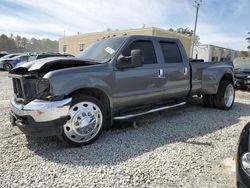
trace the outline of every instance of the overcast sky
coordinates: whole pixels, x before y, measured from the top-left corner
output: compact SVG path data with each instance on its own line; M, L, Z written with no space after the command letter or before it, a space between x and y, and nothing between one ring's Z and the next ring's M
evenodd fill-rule
M144 23L148 27L158 27L167 29L171 28L186 27L193 29L195 14L195 10L193 0L70 0L0 0L0 34L4 33L8 35L11 33L29 37L33 37L57 39L63 36L65 31L65 35L73 35L78 32L83 33L100 31L104 31L108 28L113 29L125 29L142 27ZM201 39L201 43L212 44L240 50L246 50L247 44L245 40L250 29L250 0L203 0L200 10L197 32Z

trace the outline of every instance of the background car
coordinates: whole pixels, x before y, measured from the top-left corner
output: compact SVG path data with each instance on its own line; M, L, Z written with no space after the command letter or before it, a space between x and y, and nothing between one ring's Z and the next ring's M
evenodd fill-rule
M240 188L246 188L250 187L250 133L250 121L243 129L240 136L238 148L237 152L236 163L236 173L237 187Z
M13 55L15 56L11 58L3 59L0 63L0 68L5 69L3 70L8 71L10 70L18 64L18 63L23 62L28 62L32 56L27 54L23 54L21 55Z
M37 55L36 58L37 59L47 58L52 57L75 57L73 55L69 54L54 53L41 53Z
M0 61L0 69L5 69L3 70L8 71L10 70L18 64L21 65L23 63L35 60L52 57L74 57L74 56L69 54L51 53L42 53L38 54L34 53L27 53L23 54L13 54L9 56L8 57L10 58L5 58Z
M0 58L6 55L8 55L8 52L4 51L1 51L0 54Z
M8 54L4 56L3 55L0 59L0 62L4 60L9 59L16 56L23 54L21 53L11 53L13 54Z
M21 53L12 53L14 54L9 54L4 56L0 58L0 69L1 69L5 68L3 66L5 61L10 59L19 55L21 55Z
M245 89L250 90L250 58L238 58L234 60L235 78L235 84L236 88L241 89Z

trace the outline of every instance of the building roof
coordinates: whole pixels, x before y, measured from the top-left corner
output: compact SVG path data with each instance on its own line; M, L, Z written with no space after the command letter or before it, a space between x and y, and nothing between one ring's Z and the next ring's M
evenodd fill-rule
M196 47L203 46L210 46L219 48L233 51L238 51L233 49L228 48L215 45L209 44L199 44L195 46L198 46Z
M59 38L60 39L58 40L63 39L65 38L63 37L69 38L73 37L72 38L80 36L85 37L83 36L87 36L99 34L103 34L103 33L112 35L113 34L117 33L117 32L126 34L130 32L143 31L151 31L153 35L154 34L158 32L157 31L163 32L171 34L175 34L177 36L189 38L191 37L175 32L160 28L154 27L148 27L144 28L136 28L121 30L102 31L100 32L83 33L79 33L75 35L72 35L66 36Z

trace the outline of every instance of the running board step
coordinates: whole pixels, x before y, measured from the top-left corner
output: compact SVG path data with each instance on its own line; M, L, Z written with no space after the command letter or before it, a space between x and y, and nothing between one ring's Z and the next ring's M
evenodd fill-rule
M164 110L173 108L185 105L186 103L187 102L182 102L177 104L176 104L162 107L154 109L148 110L150 111L143 112L132 114L130 114L122 116L118 116L113 118L115 120L121 120L128 119L130 118L139 116L155 112Z

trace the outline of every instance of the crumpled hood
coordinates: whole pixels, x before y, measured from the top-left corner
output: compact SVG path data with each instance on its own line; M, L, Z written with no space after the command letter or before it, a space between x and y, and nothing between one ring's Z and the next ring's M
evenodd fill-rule
M59 69L80 66L93 65L98 63L92 62L90 62L86 60L72 57L51 57L49 58L45 58L28 62L19 64L14 68L10 71L10 73L15 74L24 74L27 72L32 71L47 72Z

